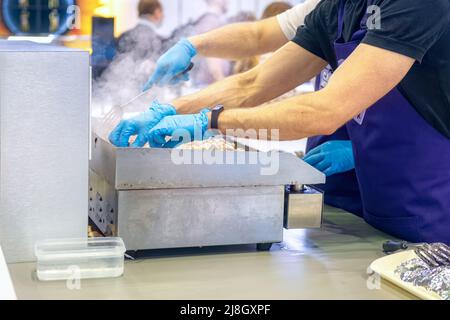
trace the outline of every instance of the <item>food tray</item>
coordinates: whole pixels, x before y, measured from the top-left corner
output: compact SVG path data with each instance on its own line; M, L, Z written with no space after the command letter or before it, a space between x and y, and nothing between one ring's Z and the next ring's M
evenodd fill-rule
M383 279L387 280L401 288L420 298L424 300L443 300L439 295L426 289L422 287L416 286L411 283L406 282L400 279L399 275L395 274L395 270L403 263L414 258L418 258L413 250L409 250L386 256L375 261L370 266L371 270L380 275Z

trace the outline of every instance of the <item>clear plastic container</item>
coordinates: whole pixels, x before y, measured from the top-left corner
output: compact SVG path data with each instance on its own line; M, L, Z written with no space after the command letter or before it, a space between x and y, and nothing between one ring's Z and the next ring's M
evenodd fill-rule
M90 239L71 239L47 240L38 242L35 247L35 254L37 258L37 276L40 281L48 281L83 279L118 277L122 275L124 271L124 262L125 246L121 238L92 238Z

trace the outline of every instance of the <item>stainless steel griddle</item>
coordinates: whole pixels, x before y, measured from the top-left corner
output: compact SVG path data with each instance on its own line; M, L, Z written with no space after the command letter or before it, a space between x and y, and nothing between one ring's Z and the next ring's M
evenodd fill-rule
M235 159L234 164L180 164L174 161L172 150L164 149L118 149L94 134L90 167L90 217L104 234L122 236L128 250L138 250L244 244L259 244L259 249L268 249L272 243L283 241L283 228L317 228L322 225L323 193L309 185L325 183L325 176L292 154L279 153L279 172L274 175L260 175L265 166L253 160L259 155L256 151L216 152L216 159ZM179 150L177 155L198 159L204 155L204 151Z

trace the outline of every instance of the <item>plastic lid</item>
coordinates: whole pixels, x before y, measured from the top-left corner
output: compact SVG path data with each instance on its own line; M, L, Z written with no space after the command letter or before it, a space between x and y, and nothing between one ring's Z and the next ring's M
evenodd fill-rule
M74 239L59 239L45 240L37 242L35 246L35 254L38 258L73 258L71 257L108 256L123 255L126 250L123 240L118 237L112 237L108 238L96 238Z

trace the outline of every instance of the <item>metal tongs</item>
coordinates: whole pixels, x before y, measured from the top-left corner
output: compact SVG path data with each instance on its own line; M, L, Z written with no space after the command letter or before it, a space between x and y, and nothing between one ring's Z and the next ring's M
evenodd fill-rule
M415 254L424 262L430 267L434 268L450 266L450 247L443 243L437 243L429 244L425 243L421 244L411 244L407 242L403 241L388 241L383 244L383 250L386 254L390 254L401 250L414 249Z

